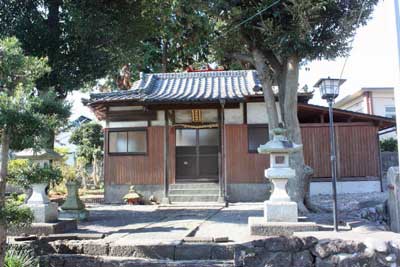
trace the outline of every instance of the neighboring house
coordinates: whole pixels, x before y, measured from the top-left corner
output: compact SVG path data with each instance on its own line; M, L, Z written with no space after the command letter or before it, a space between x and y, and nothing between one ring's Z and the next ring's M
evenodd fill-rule
M70 126L65 130L61 132L56 136L55 141L55 147L63 147L68 149L66 164L73 166L75 165L76 156L76 152L77 146L69 142L70 136L71 138L72 133L75 129L83 124L93 121L89 118L81 115L76 119L70 122Z
M393 87L365 87L356 92L341 99L335 103L334 107L342 109L374 115L382 116L395 119L396 114L395 110L394 89ZM395 127L384 131L388 133L386 133L381 135L381 138L385 138L396 137Z
M232 202L239 201L262 201L268 198L270 188L263 171L269 166L269 156L256 153L257 147L267 142L269 134L268 122L261 84L255 71L249 70L241 71L222 71L142 74L140 80L134 83L130 90L91 94L90 100L83 100L93 111L99 120L105 121L104 173L105 179L105 202L110 203L120 203L132 184L146 197L153 195L159 200L168 197L172 202L228 200ZM338 146L339 192L360 192L381 191L377 135L380 130L393 127L394 119L335 109L336 135ZM314 169L314 176L311 190L312 194L329 192L331 187L329 145L328 108L309 104L308 100L313 96L309 93L298 93L298 114L302 132L305 158L306 163Z

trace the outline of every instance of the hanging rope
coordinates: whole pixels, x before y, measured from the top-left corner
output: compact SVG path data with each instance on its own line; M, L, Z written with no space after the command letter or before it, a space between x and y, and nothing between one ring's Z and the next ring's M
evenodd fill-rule
M188 124L175 124L171 126L178 127L189 128L196 129L200 129L215 128L219 126L218 124L215 123L211 124L196 125Z

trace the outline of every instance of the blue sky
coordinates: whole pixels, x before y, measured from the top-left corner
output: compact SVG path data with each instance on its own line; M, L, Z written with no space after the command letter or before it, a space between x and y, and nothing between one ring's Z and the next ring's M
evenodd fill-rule
M344 70L343 78L347 80L342 86L339 99L358 90L362 87L394 87L399 70L397 59L397 46L394 9L393 0L381 0L373 13L373 18L369 21L367 25L358 30L354 40L353 47ZM299 79L300 89L306 84L310 90L317 80L324 77L339 77L344 63L344 58L339 58L333 61L313 61L301 69ZM72 120L82 115L92 118L94 118L93 114L85 107L81 103L80 99L89 95L79 92L75 92L67 98L73 103L73 111ZM316 91L314 97L310 102L314 104L325 105L325 101L321 101L318 91Z

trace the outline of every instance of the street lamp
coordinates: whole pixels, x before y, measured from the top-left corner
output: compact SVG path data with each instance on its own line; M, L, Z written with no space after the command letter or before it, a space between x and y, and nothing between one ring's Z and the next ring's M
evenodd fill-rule
M330 140L331 162L332 185L333 201L333 210L334 230L338 232L337 200L337 190L336 186L337 178L336 148L335 139L335 134L333 124L333 102L335 98L339 95L339 90L340 86L346 81L343 79L333 79L329 77L327 78L323 78L318 81L313 87L319 87L322 99L326 99L329 105L329 118Z

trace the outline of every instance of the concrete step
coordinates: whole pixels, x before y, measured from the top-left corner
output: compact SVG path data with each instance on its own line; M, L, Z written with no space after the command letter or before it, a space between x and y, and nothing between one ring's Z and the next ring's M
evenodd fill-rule
M130 257L120 257L98 256L77 255L61 254L53 254L55 255L43 256L40 257L40 267L55 266L73 267L80 266L102 266L109 267L113 266L124 267L143 266L150 267L163 267L167 266L176 267L201 267L205 266L216 267L233 267L235 263L231 260L186 260L178 261L168 260L146 259Z
M203 194L201 195L170 195L170 201L174 203L175 202L214 202L218 201L218 195L215 195Z
M219 184L217 183L179 183L175 184L172 184L169 186L171 190L188 189L207 189L218 190L219 188Z
M175 195L217 195L218 197L219 193L219 189L214 189L203 188L199 189L172 189L168 192L170 196Z

